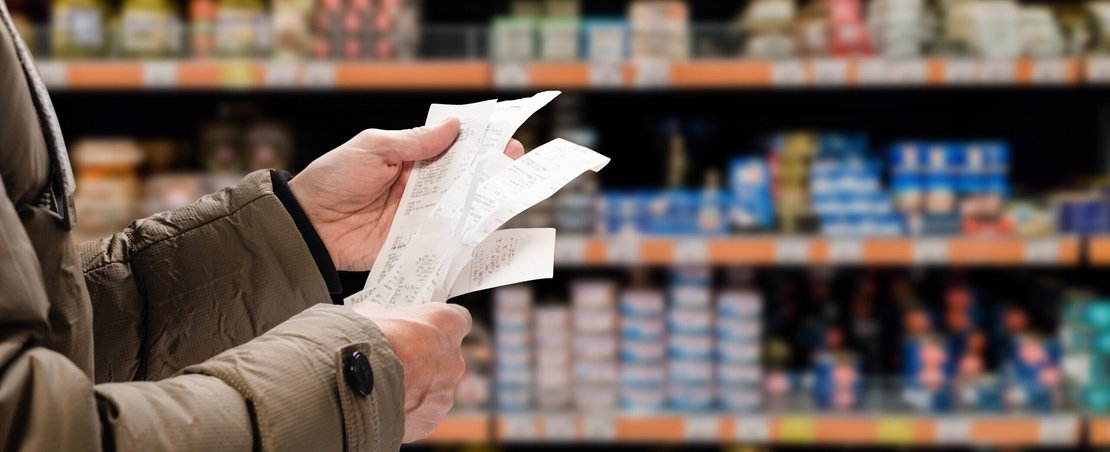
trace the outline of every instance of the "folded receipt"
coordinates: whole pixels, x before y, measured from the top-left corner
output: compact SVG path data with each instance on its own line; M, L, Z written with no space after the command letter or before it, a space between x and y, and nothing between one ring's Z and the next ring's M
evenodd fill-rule
M545 199L586 171L600 171L610 159L586 148L557 138L514 161L504 156L503 152L513 134L528 118L558 95L557 91L547 91L528 98L498 102L494 100L464 105L432 104L425 124L435 125L452 116L460 120L460 134L446 153L414 164L388 235L372 268L364 289L346 299L345 304L369 302L400 306L445 301L449 298L475 291L532 280L553 277L555 230L547 228L499 230L512 217Z

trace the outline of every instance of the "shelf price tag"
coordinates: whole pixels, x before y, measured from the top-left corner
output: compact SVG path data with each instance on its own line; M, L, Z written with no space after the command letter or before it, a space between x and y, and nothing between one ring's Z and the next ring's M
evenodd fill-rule
M830 240L828 247L828 257L830 262L837 263L859 263L863 261L863 246L862 242L858 240L842 239Z
M533 440L537 438L536 424L536 420L533 416L525 415L513 415L509 416L503 416L501 419L503 427L502 436L504 440Z
M1076 445L1078 438L1078 420L1073 416L1053 416L1041 418L1039 422L1039 439L1041 444L1046 445Z
M810 66L813 84L819 86L838 86L847 84L848 80L849 61L844 59L816 59L811 62Z
M1088 58L1086 64L1086 79L1091 82L1106 82L1110 81L1110 57L1100 56Z
M889 82L900 84L926 84L928 81L928 62L924 60L907 60L903 61L896 61L887 63L886 75Z
M807 80L806 71L806 66L803 61L795 60L788 60L786 61L780 61L772 63L772 84L776 86L804 86Z
M1065 59L1034 59L1031 64L1031 82L1038 84L1061 84L1069 82L1069 61Z
M857 78L860 85L880 85L889 83L892 77L888 76L888 61L881 59L867 59L859 62L857 66Z
M935 419L935 425L936 443L942 445L948 445L967 444L971 438L971 422L969 419L960 417L944 417Z
M989 84L1001 84L1014 82L1016 75L1016 71L1014 62L1010 60L985 60L979 62L979 69L978 76L980 81Z
M777 241L775 245L775 258L777 263L782 264L804 264L809 262L810 258L810 245L809 240L796 238L785 238Z
M55 61L42 61L37 63L40 76L45 86L49 88L56 88L65 87L68 82L68 68L67 63Z
M742 416L737 418L735 428L737 441L745 443L764 443L771 441L771 433L770 422L766 417L758 416Z
M591 87L607 88L624 87L624 63L621 61L614 60L612 61L591 61L589 68L589 83Z
M1032 264L1054 264L1060 262L1060 241L1057 239L1040 239L1036 240L1031 240L1026 243L1024 248L1025 262Z
M671 73L671 61L659 58L649 58L635 60L635 86L643 88L653 88L666 87L670 85Z
M968 84L978 82L978 72L976 63L972 60L954 59L944 60L944 82L947 84Z
M143 63L143 83L145 87L152 88L168 88L177 86L178 82L178 78L177 74L178 64L170 62L159 61Z
M288 88L297 86L299 76L298 65L290 62L270 62L265 64L264 73L264 85L268 87L281 88Z
M704 264L708 262L709 258L709 253L707 241L702 239L686 238L676 240L674 260L676 264Z
M528 86L530 82L529 65L527 62L512 61L497 62L494 68L494 86L500 88L523 88Z
M902 418L883 418L878 420L877 429L877 439L880 444L909 444L913 442L914 436L913 422L911 420Z
M609 441L615 439L615 427L613 418L606 415L595 415L587 415L584 419L582 436L584 440Z
M559 238L556 242L555 259L556 263L574 265L585 263L586 238L582 237L568 237L566 238Z
M336 71L334 63L324 62L311 62L304 66L303 80L304 86L311 88L334 88L336 85Z
M551 414L544 417L544 435L545 439L559 441L573 440L577 438L576 425L576 420L574 416L563 414Z
M719 428L720 422L718 417L710 416L691 416L684 419L684 439L691 441L708 442L714 442L719 440Z
M925 238L917 240L913 244L913 262L919 264L935 264L947 262L948 258L949 244L947 240L934 238Z
M616 238L608 242L608 262L612 263L629 264L634 264L639 261L640 253L640 241L635 238Z
M815 425L813 419L806 417L791 416L779 419L779 436L777 440L788 443L812 443L815 439Z

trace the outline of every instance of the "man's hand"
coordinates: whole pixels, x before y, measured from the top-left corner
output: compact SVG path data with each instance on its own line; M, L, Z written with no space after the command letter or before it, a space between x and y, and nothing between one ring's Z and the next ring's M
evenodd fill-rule
M354 310L374 322L386 337L404 369L404 390L405 432L403 441L407 443L427 437L445 416L453 405L455 388L465 373L465 364L461 351L461 340L471 329L472 319L468 310L456 304L434 303L409 307L388 307L373 303L360 303L353 306Z
M337 269L343 271L368 271L382 247L404 191L413 162L433 157L447 150L458 135L460 125L458 119L450 119L440 124L399 131L369 129L360 133L349 141L314 161L302 172L290 181L289 186L330 254ZM517 140L511 140L504 153L515 159L523 155L524 148Z

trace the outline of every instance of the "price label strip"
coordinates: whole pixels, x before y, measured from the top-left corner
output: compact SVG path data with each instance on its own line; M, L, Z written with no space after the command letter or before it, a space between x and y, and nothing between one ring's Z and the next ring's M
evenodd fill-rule
M775 86L803 86L807 83L806 66L803 61L792 60L790 61L780 61L772 64L772 84Z
M589 82L590 86L598 88L618 88L624 86L624 63L621 61L592 61L589 66Z
M544 417L544 438L553 441L566 441L573 440L577 438L576 418L574 416L565 414L551 414Z
M851 264L863 262L863 246L862 242L858 240L839 239L829 241L828 251L829 261L833 263L844 263Z
M684 424L684 438L689 441L704 442L714 442L719 440L719 436L720 418L713 416L692 416L686 418Z
M566 238L559 238L556 243L555 258L556 263L564 265L580 265L585 263L585 256L587 239L584 237L568 237Z
M771 441L771 430L768 418L760 416L741 416L736 419L736 424L735 428L737 440L744 443L765 443Z
M264 68L264 82L265 86L275 88L291 88L298 85L300 75L299 67L297 64L289 62L267 62Z
M878 420L877 429L876 433L878 442L882 444L911 444L914 440L914 432L913 423L910 419L896 418L884 418Z
M940 264L948 261L949 251L949 240L932 238L917 239L913 244L913 261L917 264Z
M1106 82L1110 81L1110 57L1092 57L1086 60L1086 79L1090 82Z
M503 429L502 433L503 439L511 441L529 441L537 439L536 420L533 416L523 415L514 415L510 416L502 416L502 421Z
M1060 241L1056 239L1040 239L1026 242L1024 249L1025 258L1025 262L1031 264L1056 264L1060 262Z
M150 88L170 88L178 86L178 64L171 62L157 61L151 62L143 63L143 82L145 87Z
M671 82L671 64L669 60L653 58L651 59L642 59L635 61L636 72L635 81L635 86L642 88L660 88L669 86Z
M608 262L612 263L627 264L634 264L639 262L640 254L640 240L633 238L619 238L608 242Z
M935 424L936 443L942 445L956 445L967 444L971 438L971 423L970 419L963 417L945 417L936 419Z
M695 264L699 265L708 263L709 257L709 246L706 240L685 238L675 241L675 252L674 261L678 264Z
M334 88L336 85L336 70L334 64L325 62L314 62L305 64L303 78L303 82L305 87L320 89Z
M839 59L817 59L810 62L810 66L812 83L817 86L842 86L848 84L849 63L847 60Z
M782 418L778 421L779 425L779 436L777 439L783 442L796 444L803 443L812 443L815 439L815 425L813 419L806 417L791 416Z
M586 415L584 419L582 435L583 439L589 441L611 441L615 439L615 423L611 416L593 414L595 415Z
M40 61L37 65L41 78L45 86L49 88L63 88L67 86L68 82L68 66L65 62L51 61Z
M777 263L789 265L794 264L807 264L810 260L810 243L808 239L788 238L777 240L775 247L775 258Z
M500 88L525 88L530 84L529 65L524 62L500 62L495 65L494 70L494 86Z
M1076 445L1078 438L1078 419L1073 416L1051 416L1041 418L1039 422L1039 440L1042 445L1052 445L1059 446Z

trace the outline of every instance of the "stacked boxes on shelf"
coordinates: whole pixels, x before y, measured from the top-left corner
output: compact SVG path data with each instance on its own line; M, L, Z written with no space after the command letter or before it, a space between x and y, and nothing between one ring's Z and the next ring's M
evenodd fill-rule
M668 396L671 408L681 411L705 411L715 408L717 394L715 376L717 350L713 327L715 314L712 304L712 270L707 267L674 268L671 273L671 308L667 313Z
M551 305L536 307L534 324L535 338L535 361L536 405L540 410L549 411L563 410L570 406L573 390L573 382L570 370L573 356L571 348L570 311L566 306Z
M579 412L611 411L617 408L619 388L618 381L616 287L609 281L597 280L593 281L577 281L572 284L571 291L573 309L572 318L574 359L572 370L574 385L573 404Z
M750 412L758 410L763 406L761 383L763 379L761 358L762 340L762 295L746 286L751 272L736 270L729 278L734 280L717 295L716 316L716 337L718 352L717 376L718 396L722 409L731 412Z
M820 219L821 231L824 235L837 236L887 236L903 234L902 220L894 212L890 195L881 189L881 165L865 159L865 140L858 136L827 135L822 141L822 147L810 173L810 189L812 209Z
M495 352L496 406L499 411L511 412L531 409L533 402L533 389L532 354L533 348L531 320L533 307L531 290L524 286L515 286L499 289L494 292Z
M651 412L664 410L667 406L666 385L667 380L666 353L667 334L666 323L666 301L663 293L657 289L627 289L621 294L620 309L621 409L631 412Z
M1060 341L1064 345L1063 370L1072 386L1072 393L1076 407L1097 414L1110 414L1110 372L1108 372L1110 360L1110 300L1096 299L1085 296L1071 301L1065 307L1062 327L1059 332Z

